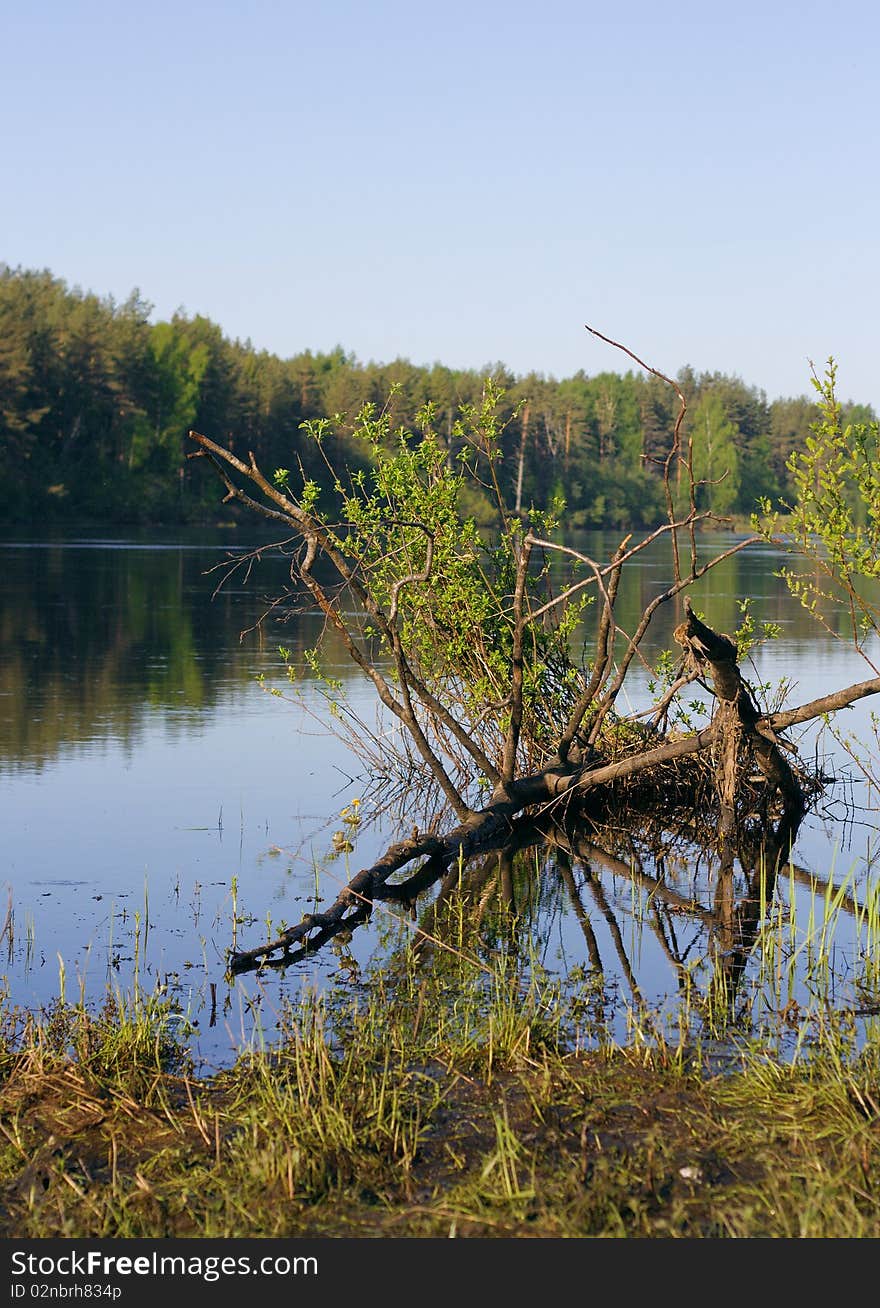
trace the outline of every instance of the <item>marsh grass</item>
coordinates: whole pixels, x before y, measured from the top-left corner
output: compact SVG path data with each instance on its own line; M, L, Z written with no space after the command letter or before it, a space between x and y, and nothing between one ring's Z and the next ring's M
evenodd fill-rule
M835 1042L845 1039L854 1046L869 1038L860 1029L880 1013L880 883L871 879L859 890L854 866L839 881L811 879L806 892L798 893L793 873L789 876L785 894L768 903L762 899L760 928L754 953L757 962L750 984L750 1018L753 1032L769 1040L773 1032L796 1032L797 1044L823 1042L823 1033L833 1029Z
M208 1078L194 1075L187 1048L188 1020L165 995L111 996L97 1013L60 1001L39 1020L4 1009L0 1067L0 1236L165 1237L315 1235L377 1237L874 1237L880 1234L880 1037L869 1025L856 1041L851 1020L815 1022L787 1061L746 1039L720 1073L691 1032L673 1042L637 1020L625 1047L610 1040L595 1007L596 978L585 975L569 989L500 951L478 966L463 950L426 960L402 954L365 977L320 992L307 988L277 1012L273 1038L243 1049L235 1065Z
M274 1237L280 1236L437 1237L861 1238L880 1236L880 898L876 885L857 898L852 876L798 890L793 879L763 902L748 976L734 996L705 982L706 958L684 969L674 1019L643 1004L625 1005L601 970L575 964L561 977L546 970L529 933L531 914L475 918L462 893L449 894L432 933L392 915L382 921L386 952L367 968L342 966L328 984L306 983L282 1002L258 973L248 1003L257 1018L233 1065L205 1076L190 1051L196 1019L162 986L148 992L136 967L131 991L109 988L99 1008L89 1007L81 978L78 1003L60 958L58 999L38 1015L0 1002L0 1237ZM145 891L144 911L134 919L135 943L145 945L150 913ZM632 900L634 930L651 910L640 895ZM626 1039L611 1018L626 1007ZM234 886L232 919L245 912Z

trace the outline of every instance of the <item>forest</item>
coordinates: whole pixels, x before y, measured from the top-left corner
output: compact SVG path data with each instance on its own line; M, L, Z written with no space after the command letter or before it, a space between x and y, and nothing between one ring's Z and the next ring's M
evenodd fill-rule
M168 321L151 322L152 307L136 289L123 303L71 286L47 271L0 266L0 514L7 523L209 523L217 520L216 486L188 458L187 432L194 428L234 453L254 456L263 468L291 467L320 482L326 460L355 467L367 456L355 434L358 415L369 402L388 413L391 428L416 431L418 414L429 404L451 459L459 454L461 419L480 400L489 379L498 398L501 492L518 513L564 500L566 528L636 529L653 526L667 515L661 466L679 403L673 387L641 369L557 378L535 373L516 376L500 362L465 370L398 360L364 363L340 346L327 353L305 351L285 359L228 336L208 318L179 311ZM805 395L768 400L764 392L724 372L698 373L683 365L675 377L688 402L682 437L691 443L699 510L746 519L760 497L783 508L794 498L788 462L818 416L814 399ZM493 510L477 481L470 481L462 489L464 515L489 523ZM323 451L304 434L302 425L326 416L335 420ZM847 401L843 420L869 424L875 417L869 406Z

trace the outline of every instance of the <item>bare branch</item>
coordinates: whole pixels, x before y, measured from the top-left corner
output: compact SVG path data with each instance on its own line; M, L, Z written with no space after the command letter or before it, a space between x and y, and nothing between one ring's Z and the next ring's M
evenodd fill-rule
M512 668L509 723L504 744L501 777L504 784L513 780L516 767L516 757L523 717L523 661L524 597L533 542L532 533L527 533L520 547L513 601L513 623Z
M672 441L664 463L664 487L666 496L668 517L671 524L675 523L674 504L670 482L670 471L673 461L680 456L681 441L680 436L681 427L687 408L685 396L676 382L641 359L625 346L586 324L584 328L593 335L626 354L644 369L673 388L680 402L680 408L674 425ZM673 552L674 576L676 583L682 579L677 532L677 526L673 525L671 533Z

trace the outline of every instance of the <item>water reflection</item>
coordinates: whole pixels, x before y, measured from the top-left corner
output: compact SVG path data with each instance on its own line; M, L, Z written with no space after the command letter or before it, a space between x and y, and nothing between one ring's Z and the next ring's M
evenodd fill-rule
M182 732L236 688L247 686L257 664L278 670L277 646L283 642L306 677L302 654L318 639L319 617L298 611L294 596L258 631L255 624L287 581L284 560L268 552L260 558L247 580L243 571L221 586L218 565L260 543L217 532L194 539L166 539L145 533L142 541L89 540L0 542L0 767L40 766L69 744L107 738L132 740L145 713L160 708L168 712L168 730ZM777 576L782 557L765 547L755 547L733 557L694 587L693 599L715 630L733 632L741 621L740 601L751 597L760 620L780 625L783 639L760 656L768 668L783 666L812 682L833 673L842 679L862 675L862 663L844 647L823 638L809 614L789 596ZM668 552L662 541L622 574L618 602L620 626L632 632L649 601L669 583ZM660 611L644 648L649 657L669 646L680 612L672 605ZM325 632L328 666L345 681L357 676L334 632ZM578 538L577 545L603 560L617 543L607 532ZM713 534L704 545L706 556L735 538ZM827 619L846 635L846 614L830 611Z
M782 637L771 647L784 651L784 658L818 657L833 663L838 674L845 668L855 670L854 681L870 674L863 661L847 649L851 638L851 617L848 605L828 602L818 606L823 626L799 603L793 599L779 577L781 567L792 564L783 553L763 544L753 544L695 583L688 595L707 623L718 632L733 633L742 624L742 600L751 599L756 621L778 625ZM622 571L615 612L621 627L631 634L649 603L668 586L670 577L670 549L665 537L638 556L638 565ZM659 610L645 647L651 655L670 645L672 631L683 615L675 602ZM611 558L619 540L608 533L592 533L564 542L602 561ZM697 566L744 538L730 533L707 532L697 537ZM828 591L827 579L816 569L812 574L820 591ZM880 600L880 583L863 583L876 600ZM875 636L869 643L869 652L876 654L880 644ZM802 574L806 568L796 567L794 571Z
M877 884L855 890L853 881L839 883L797 864L792 857L803 816L784 811L775 818L740 823L736 852L726 842L697 844L647 820L635 831L551 819L519 821L511 839L465 864L427 857L416 871L373 886L369 902L359 894L340 897L327 913L307 916L285 936L232 957L234 972L264 975L294 973L330 945L358 978L358 966L350 948L359 933L374 929L376 913L393 912L400 925L398 946L423 966L434 965L445 951L468 955L480 965L502 950L523 976L539 968L569 978L589 977L593 996L603 995L603 1034L620 1039L623 1024L635 1018L656 1036L773 1039L779 1054L805 1040L805 1023L824 1029L832 1014L852 1032L859 1020L880 1015L880 943L876 918ZM561 956L551 958L555 934L564 945ZM735 1057L735 1043L724 1044L725 1058ZM610 996L618 995L616 1019L610 1010Z
M283 561L264 556L247 582L237 574L215 593L217 563L255 543L231 531L193 537L145 533L126 541L21 539L0 544L0 791L5 837L0 909L13 928L3 934L6 985L16 1004L43 1005L58 995L60 955L71 996L100 997L107 984L166 987L201 1025L200 1051L220 1063L257 1029L263 987L271 977L273 998L340 975L343 957L312 937L309 950L259 974L228 975L229 949L250 946L336 896L352 869L370 864L406 823L405 798L360 831L348 861L332 856L332 835L341 808L367 784L344 742L317 728L312 714L320 709L302 654L318 637L318 618L295 613L294 599L259 633L253 626L287 576ZM733 1014L767 959L767 923L781 905L804 920L826 897L837 906L839 949L854 959L869 881L874 815L866 813L863 827L809 820L796 832L763 831L724 869L694 847L657 848L555 828L524 834L522 848L497 851L462 870L425 867L376 909L391 912L402 943L429 958L465 919L476 949L516 948L562 975L584 967L635 1005L663 1003L671 1016L696 994ZM780 558L759 548L734 558L698 585L693 600L717 630L735 630L743 596L754 599L757 619L781 624L783 637L758 655L755 680L789 677L803 700L865 675L858 660L818 631L776 579ZM623 575L619 600L620 623L632 629L648 601L668 580L668 564L659 549ZM361 967L388 946L375 914L369 926L350 922L349 954ZM291 649L304 702L283 704L265 694L256 678L286 689L276 645ZM330 644L328 664L369 715L372 695L354 676L343 649ZM666 646L679 615L669 606L647 646L649 656ZM605 559L618 541L598 534L578 544ZM791 984L799 1003L811 983L804 971ZM648 693L636 677L631 694Z
M84 540L69 542L18 541L0 546L0 768L40 767L70 745L107 739L133 743L146 716L162 709L168 732L182 736L235 690L248 687L259 664L278 670L277 646L266 642L276 634L299 654L316 635L316 623L305 618L292 627L278 623L244 641L239 636L261 616L268 597L284 584L283 562L268 555L246 586L234 580L214 592L220 577L210 569L253 543L237 543L232 534L214 543L154 542L139 544ZM330 659L342 665L344 652L331 647Z

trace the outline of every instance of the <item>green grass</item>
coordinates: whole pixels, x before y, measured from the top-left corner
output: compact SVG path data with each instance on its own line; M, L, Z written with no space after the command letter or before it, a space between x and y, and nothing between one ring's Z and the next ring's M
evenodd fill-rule
M458 889L411 935L397 916L379 917L383 961L337 973L337 984L287 1000L229 1068L208 1077L198 1072L188 1044L194 1029L171 993L146 991L136 966L132 992L109 991L98 1009L69 999L70 982L59 957L58 1000L38 1017L0 1001L0 1238L357 1236L362 1237L864 1238L880 1235L880 899L876 884L856 897L853 874L796 891L793 874L761 908L747 976L731 995L709 944L687 964L673 1015L626 1003L599 970L579 965L556 977L544 969L528 934L531 917L477 915ZM146 892L143 917L135 916L135 957L150 920ZM630 926L636 937L650 919L634 898ZM267 1015L263 979L256 974L253 1013ZM837 941L850 939L841 975ZM232 920L244 920L234 884Z
M100 1013L60 1002L38 1022L6 1008L0 1067L0 1237L135 1237L287 1236L432 1237L862 1238L880 1236L880 1039L869 1025L856 1047L848 1022L829 1019L799 1040L793 1058L780 1062L749 1041L721 1074L690 1034L673 1043L638 1025L626 1047L615 1045L594 1020L590 979L575 993L539 976L521 974L501 955L488 968L447 952L427 969L401 959L354 985L302 996L280 1012L271 1045L244 1050L234 1066L209 1078L196 1078L187 1052L187 1021L165 997L109 998Z

